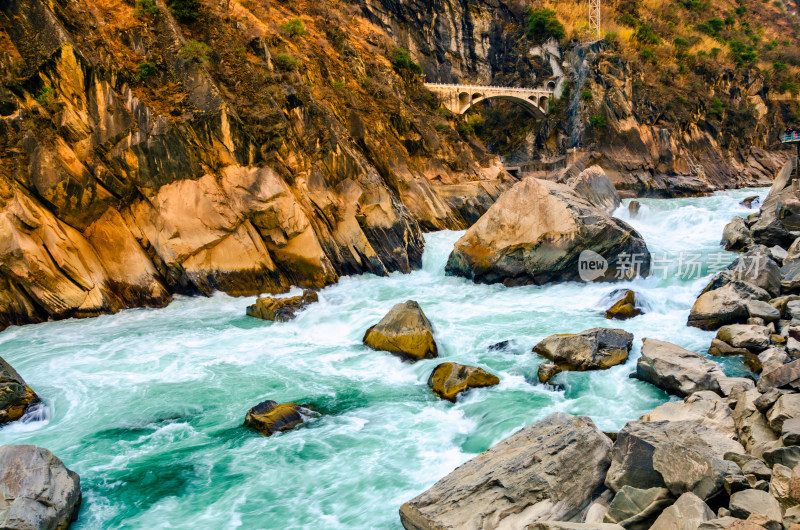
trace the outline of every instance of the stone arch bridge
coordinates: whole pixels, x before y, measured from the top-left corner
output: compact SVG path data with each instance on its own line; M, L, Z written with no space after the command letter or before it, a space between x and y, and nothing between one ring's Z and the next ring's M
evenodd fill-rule
M519 104L535 115L548 113L550 98L554 96L557 82L551 81L545 88L538 88L534 89L510 87L425 83L426 88L440 96L445 107L455 114L463 114L475 104L488 99L502 99Z

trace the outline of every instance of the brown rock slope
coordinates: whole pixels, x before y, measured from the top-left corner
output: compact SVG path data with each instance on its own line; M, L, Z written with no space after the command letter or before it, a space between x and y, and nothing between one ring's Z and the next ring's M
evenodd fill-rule
M413 64L390 60L398 53L389 37L346 5L330 11L316 3L200 2L194 12L178 21L161 0L140 3L97 0L82 2L14 0L0 4L0 327L52 318L95 315L132 306L166 304L172 293L209 293L217 288L236 295L283 291L291 285L318 286L334 282L339 275L364 272L408 271L420 264L423 229L465 228L486 210L508 184L496 158L461 140L449 121L433 113L438 105L422 87ZM303 25L287 23L299 16Z

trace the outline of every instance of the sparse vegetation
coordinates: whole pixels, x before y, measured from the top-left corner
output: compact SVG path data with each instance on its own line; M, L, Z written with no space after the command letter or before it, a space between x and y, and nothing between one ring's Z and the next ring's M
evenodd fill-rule
M296 70L299 63L297 59L288 53L283 52L277 54L273 57L273 61L276 66L281 70L285 71L289 71Z
M193 62L204 63L208 61L211 49L207 44L193 39L188 39L179 52L180 57L187 63Z
M415 74L422 74L422 69L420 65L412 60L408 51L402 48L397 48L392 52L391 61L396 71L406 71Z
M150 17L155 16L159 14L159 10L154 1L155 0L136 0L134 6L134 12L135 16L140 17Z
M292 37L305 35L307 32L301 19L297 18L293 18L280 26L283 31L287 33Z
M595 129L607 127L607 118L603 115L594 115L590 117L590 125Z
M185 22L195 22L199 17L199 0L166 0L172 14L180 21Z
M138 64L137 69L137 80L141 81L148 77L149 77L158 73L158 69L155 63L148 61L143 61Z
M539 44L543 43L552 38L560 41L564 39L566 34L563 24L557 19L555 11L548 9L541 9L535 10L529 9L527 19L527 34L528 38Z

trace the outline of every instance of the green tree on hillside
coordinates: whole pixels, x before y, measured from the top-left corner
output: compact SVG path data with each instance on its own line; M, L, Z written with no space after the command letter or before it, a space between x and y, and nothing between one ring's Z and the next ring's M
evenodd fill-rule
M555 12L548 9L530 10L529 8L527 22L527 37L540 45L551 38L554 38L559 41L565 38L566 33L563 24L557 20Z

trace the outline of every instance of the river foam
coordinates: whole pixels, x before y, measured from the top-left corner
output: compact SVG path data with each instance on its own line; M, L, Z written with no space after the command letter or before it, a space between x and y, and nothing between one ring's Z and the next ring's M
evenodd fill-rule
M406 275L348 277L320 292L320 300L290 323L273 324L245 317L244 309L253 300L217 294L209 298L179 298L167 308L130 310L89 320L70 320L13 328L0 333L0 355L13 365L45 401L45 413L0 429L0 443L32 443L50 449L81 476L85 502L76 528L399 528L398 507L460 464L515 431L555 411L590 415L602 430L615 430L670 398L663 392L628 377L638 356L642 337L655 337L704 353L714 334L685 326L689 308L709 278L654 277L615 284L569 284L509 288L475 284L443 274L444 264L459 232L427 234L422 269ZM362 334L396 303L416 299L434 325L442 359L480 366L500 376L500 386L471 392L454 404L434 398L425 382L439 359L408 364L389 354L371 351L361 344ZM667 200L644 199L641 214L632 220L623 205L616 214L641 232L653 254L677 257L682 253L718 254L721 231L732 216L751 213L737 204L744 196L767 193L761 189L719 193L711 197ZM575 332L598 326L620 326L635 334L635 348L628 363L603 372L563 373L554 378L561 390L539 384L535 373L541 360L529 351L536 342L553 333ZM266 438L241 427L246 410L263 399L306 404L320 414L298 430ZM652 311L628 322L614 323L603 318L604 298L619 287L630 287L644 295ZM724 369L733 376L744 372L739 360L725 360ZM489 349L494 344L508 340L507 348ZM724 252L726 263L735 256Z

